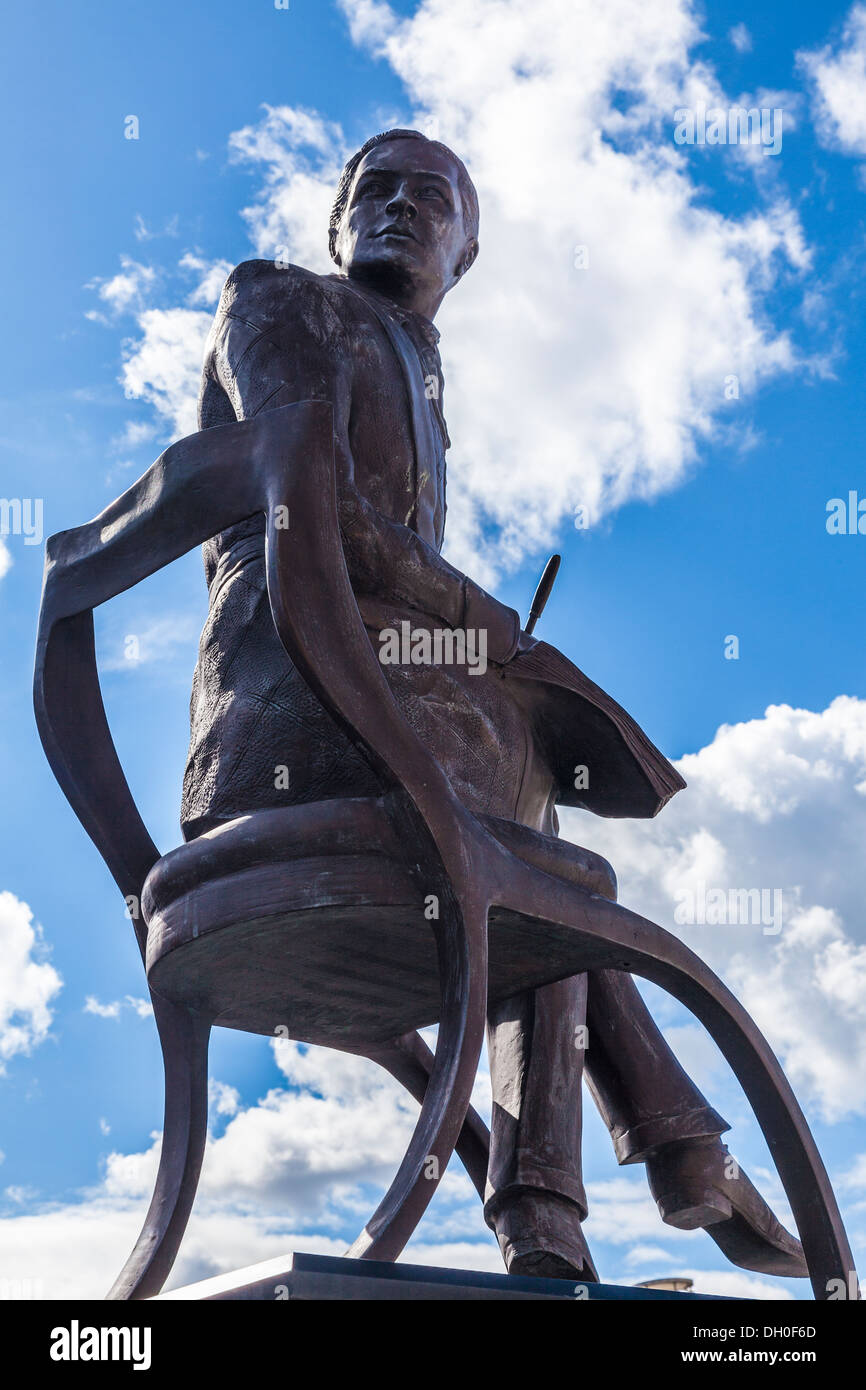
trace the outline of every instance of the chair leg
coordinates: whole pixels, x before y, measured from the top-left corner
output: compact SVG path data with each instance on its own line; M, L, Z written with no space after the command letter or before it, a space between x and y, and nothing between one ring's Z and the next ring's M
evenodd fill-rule
M436 926L442 1003L436 1050L417 1125L397 1175L367 1226L346 1254L351 1257L395 1261L416 1228L446 1169L466 1116L484 1036L487 999L487 903L468 893L460 903L453 903Z
M170 1272L187 1224L197 1188L205 1146L207 1126L207 1052L212 1021L152 993L155 1016L162 1049L165 1073L165 1114L159 1168L150 1207L136 1245L106 1298L110 1300L142 1300L159 1292Z
M379 1065L400 1082L419 1103L423 1104L434 1063L434 1055L418 1032L409 1032L381 1044L362 1047L343 1047L338 1050L365 1057ZM490 1134L484 1121L470 1104L456 1143L456 1151L480 1197L484 1201L489 1159Z
M678 937L627 909L512 861L511 873L495 903L534 918L565 926L597 956L600 942L610 949L608 958L598 964L639 975L661 986L684 1004L707 1029L733 1069L751 1105L766 1140L793 1211L816 1299L858 1298L856 1274L851 1251L832 1188L810 1129L779 1063L756 1024L719 978Z

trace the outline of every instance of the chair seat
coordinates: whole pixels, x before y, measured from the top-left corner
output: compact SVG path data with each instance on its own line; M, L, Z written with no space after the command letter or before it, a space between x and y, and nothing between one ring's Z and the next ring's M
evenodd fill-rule
M364 1045L435 1023L439 1015L439 974L430 903L435 886L425 881L382 798L346 798L253 813L229 822L166 854L152 869L143 888L142 911L148 927L147 972L151 987L173 1001L206 1013L218 1025L271 1035L285 1028L291 1038L314 1043ZM571 929L494 909L490 919L490 1000L495 1001L593 966ZM614 873L603 857L508 821L478 818L513 854L592 893L615 899Z

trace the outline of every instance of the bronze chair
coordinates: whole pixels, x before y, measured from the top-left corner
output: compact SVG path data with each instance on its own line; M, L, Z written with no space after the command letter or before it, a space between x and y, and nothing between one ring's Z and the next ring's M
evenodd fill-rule
M207 1045L213 1025L272 1035L282 1021L294 1039L372 1055L422 1102L417 1126L393 1183L348 1254L394 1261L412 1235L455 1148L483 1195L488 1131L468 1104L482 1045L487 1002L598 967L625 970L666 988L704 1024L740 1080L768 1142L796 1220L817 1299L826 1298L838 1279L848 1288L853 1262L832 1190L806 1121L769 1045L724 984L673 935L616 903L610 867L597 855L506 821L470 814L397 707L365 630L345 565L338 516L331 409L325 402L302 402L192 436L170 447L134 487L93 522L48 540L34 698L41 739L58 781L129 903L141 906L134 919L164 1057L166 1090L162 1150L156 1185L141 1235L109 1298L145 1298L159 1291L172 1267L193 1202L206 1138ZM325 801L246 815L160 857L138 814L115 752L103 707L95 661L92 609L227 527L257 512L265 513L268 593L279 638L310 687L369 760L386 789L381 797ZM439 1022L435 1057L416 1030ZM439 919L424 915L431 894L439 900ZM285 507L305 524L279 526Z

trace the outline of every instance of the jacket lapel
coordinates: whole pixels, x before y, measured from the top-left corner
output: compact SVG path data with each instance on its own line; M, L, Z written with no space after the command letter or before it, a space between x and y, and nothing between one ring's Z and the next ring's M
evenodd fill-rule
M435 429L420 358L414 343L396 315L370 295L363 294L345 281L344 286L367 306L381 325L400 367L407 395L414 457L413 502L406 524L416 530L420 501L425 498L430 514L436 517L437 534L440 538L444 523L444 509L439 509L438 463L443 453L441 437Z

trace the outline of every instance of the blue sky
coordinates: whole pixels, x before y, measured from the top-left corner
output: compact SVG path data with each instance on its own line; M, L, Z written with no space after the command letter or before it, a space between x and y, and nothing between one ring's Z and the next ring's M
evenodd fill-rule
M286 243L294 260L321 270L328 194L342 158L385 125L430 122L467 157L482 198L482 258L440 317L452 439L448 555L524 613L546 554L559 548L565 563L540 630L627 707L671 758L684 758L689 787L651 827L568 818L564 830L610 855L626 901L671 927L678 891L694 881L782 887L789 909L778 939L741 927L683 931L740 992L787 1065L838 1187L854 1241L866 1245L866 943L862 914L866 701L861 609L865 537L827 535L827 501L862 489L864 195L866 188L866 21L859 7L764 4L759 16L731 5L576 3L465 0L232 3L114 7L50 3L8 15L4 165L9 212L0 229L6 275L0 494L43 499L45 535L92 517L188 425L203 334L227 266ZM99 1292L111 1282L138 1227L161 1114L161 1068L152 1020L134 1002L147 994L132 933L112 882L52 781L34 729L29 686L43 554L12 533L0 552L0 746L7 771L0 856L0 925L11 964L0 984L0 1150L0 1278L42 1278L48 1291ZM297 1134L336 1131L365 1111L400 1137L412 1111L364 1065L274 1054L264 1041L215 1032L214 1141L179 1278L193 1278L299 1247L340 1253L399 1156L399 1143L364 1136L325 1159ZM146 821L162 848L176 843L190 680L207 595L195 554L98 615L105 697L119 750ZM587 1230L604 1278L629 1280L687 1268L715 1289L804 1296L799 1284L729 1275L708 1238L673 1234L653 1217L639 1174L619 1172L598 1121L587 1118L586 1164L594 1213ZM781 1194L741 1095L680 1009L651 993L682 1058L736 1126L730 1145L776 1200ZM455 1164L408 1255L495 1269L498 1257ZM739 104L783 110L782 152L675 145L674 108ZM52 1279L68 1238L82 1243L81 1264ZM589 529L573 525L578 504L590 505ZM123 138L128 115L139 117L140 139ZM139 638L140 661L124 658L127 636ZM739 637L739 660L724 659L727 636ZM574 267L576 246L589 246L589 268Z

